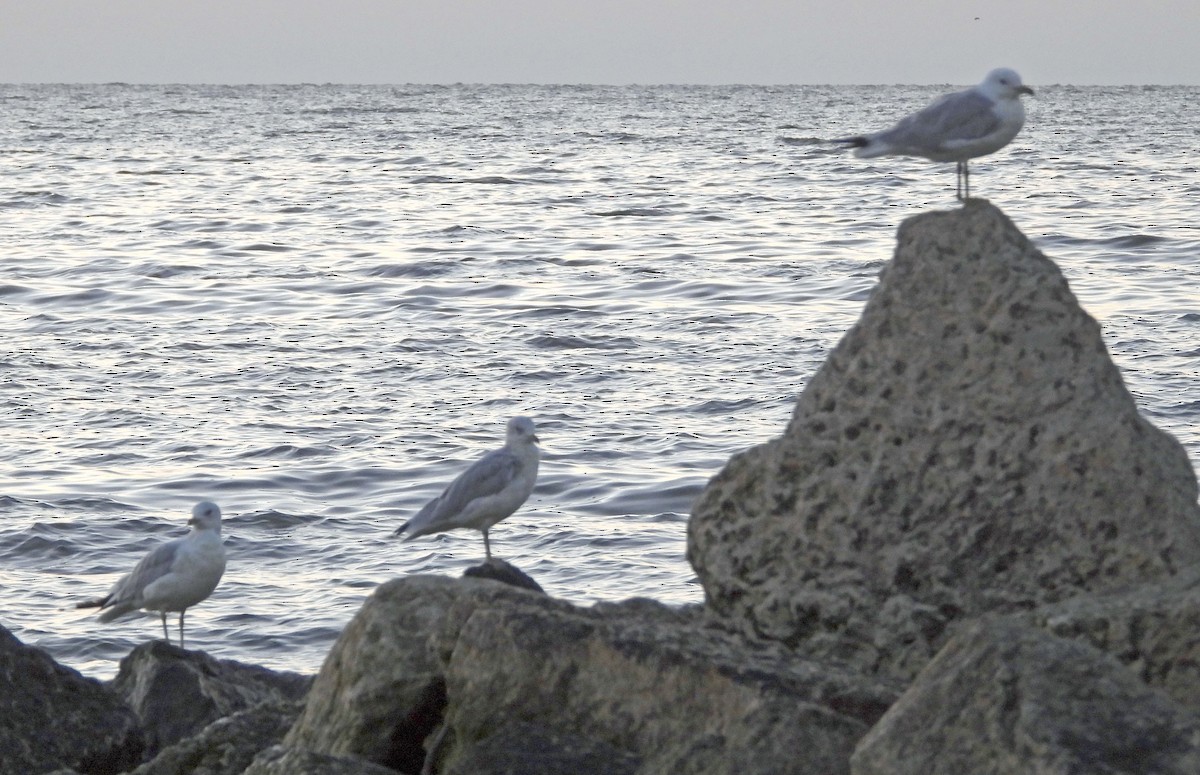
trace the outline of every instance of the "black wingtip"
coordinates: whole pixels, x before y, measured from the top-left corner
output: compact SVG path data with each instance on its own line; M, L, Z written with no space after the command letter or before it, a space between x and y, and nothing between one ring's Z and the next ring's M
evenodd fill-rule
M406 522L396 529L391 535L396 536L403 534L408 527L408 523Z
M866 146L869 142L865 136L857 136L853 137L834 139L829 142L843 145L849 148L861 148Z

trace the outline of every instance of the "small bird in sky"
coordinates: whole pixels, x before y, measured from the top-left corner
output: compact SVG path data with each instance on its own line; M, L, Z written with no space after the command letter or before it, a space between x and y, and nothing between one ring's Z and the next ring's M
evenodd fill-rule
M1034 94L1032 89L1024 85L1016 72L1007 68L999 68L990 72L981 84L970 89L946 95L922 110L905 117L890 129L875 133L844 138L832 141L854 148L856 157L873 158L888 155L916 156L939 162L956 161L956 195L959 200L970 198L968 160L993 153L1008 144L1019 132L1026 119L1020 96Z
M117 581L106 596L78 603L77 608L100 607L99 621L108 622L137 609L160 612L165 640L170 643L167 625L167 612L179 612L179 629L180 647L184 647L184 621L186 609L207 599L219 583L226 566L226 558L221 536L221 511L215 503L203 500L194 507L188 523L192 527L187 535L159 545L144 556L129 574Z
M396 535L405 534L405 540L459 528L472 528L482 532L487 560L491 559L488 529L513 513L529 498L536 480L540 456L534 423L530 418L518 416L507 421L505 446L487 453L456 478L442 493L427 504L412 518L395 531Z

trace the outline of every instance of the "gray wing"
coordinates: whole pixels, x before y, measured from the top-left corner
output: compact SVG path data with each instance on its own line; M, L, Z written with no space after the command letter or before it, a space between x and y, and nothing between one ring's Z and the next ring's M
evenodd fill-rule
M162 544L154 548L141 559L131 572L116 583L105 602L105 605L116 605L137 600L147 586L170 572L181 545L185 539L179 538Z
M994 102L975 91L970 90L948 95L922 110L903 119L892 129L878 135L879 140L891 146L935 150L948 141L967 140L983 137L996 130L1001 121L992 110Z
M410 538L421 535L426 532L436 532L443 523L449 523L474 500L496 494L511 484L521 470L521 459L504 450L496 450L488 453L473 464L450 484L442 494L428 504L410 521L403 528Z

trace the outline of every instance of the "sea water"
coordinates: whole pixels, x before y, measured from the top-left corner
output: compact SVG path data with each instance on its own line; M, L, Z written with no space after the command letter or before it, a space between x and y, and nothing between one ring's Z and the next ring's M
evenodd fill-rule
M501 444L506 418L523 413L535 419L544 452L538 486L525 507L490 531L494 553L527 571L553 595L582 604L644 595L675 605L704 598L685 556L686 523L693 499L732 454L781 434L800 391L857 316L894 248L895 227L908 215L955 207L953 166L899 158L859 160L822 140L881 128L952 87L150 86L0 85L0 624L84 673L106 678L134 645L162 634L157 614L134 615L103 626L73 602L103 593L153 545L184 534L191 506L205 498L222 505L229 569L213 597L188 612L188 647L275 668L314 672L339 632L377 583L412 573L457 575L483 558L480 534L468 530L400 542L391 533L478 455ZM1193 113L1200 89L1036 86L1025 130L1005 150L972 163L972 194L994 201L1063 270L1084 307L1101 322L1106 342L1143 412L1200 460L1200 133Z

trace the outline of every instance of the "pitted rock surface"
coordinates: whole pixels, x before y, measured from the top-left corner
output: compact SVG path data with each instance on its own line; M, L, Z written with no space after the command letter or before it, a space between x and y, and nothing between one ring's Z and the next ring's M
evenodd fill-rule
M708 609L735 627L820 655L908 678L942 645L950 622L979 613L1026 609L1086 592L1111 591L1133 583L1161 580L1200 560L1200 515L1195 474L1180 443L1143 419L1106 350L1098 323L1082 309L1059 270L996 207L973 199L958 211L923 214L901 224L896 252L859 319L804 390L784 435L733 457L699 497L689 525L688 555L704 587Z

